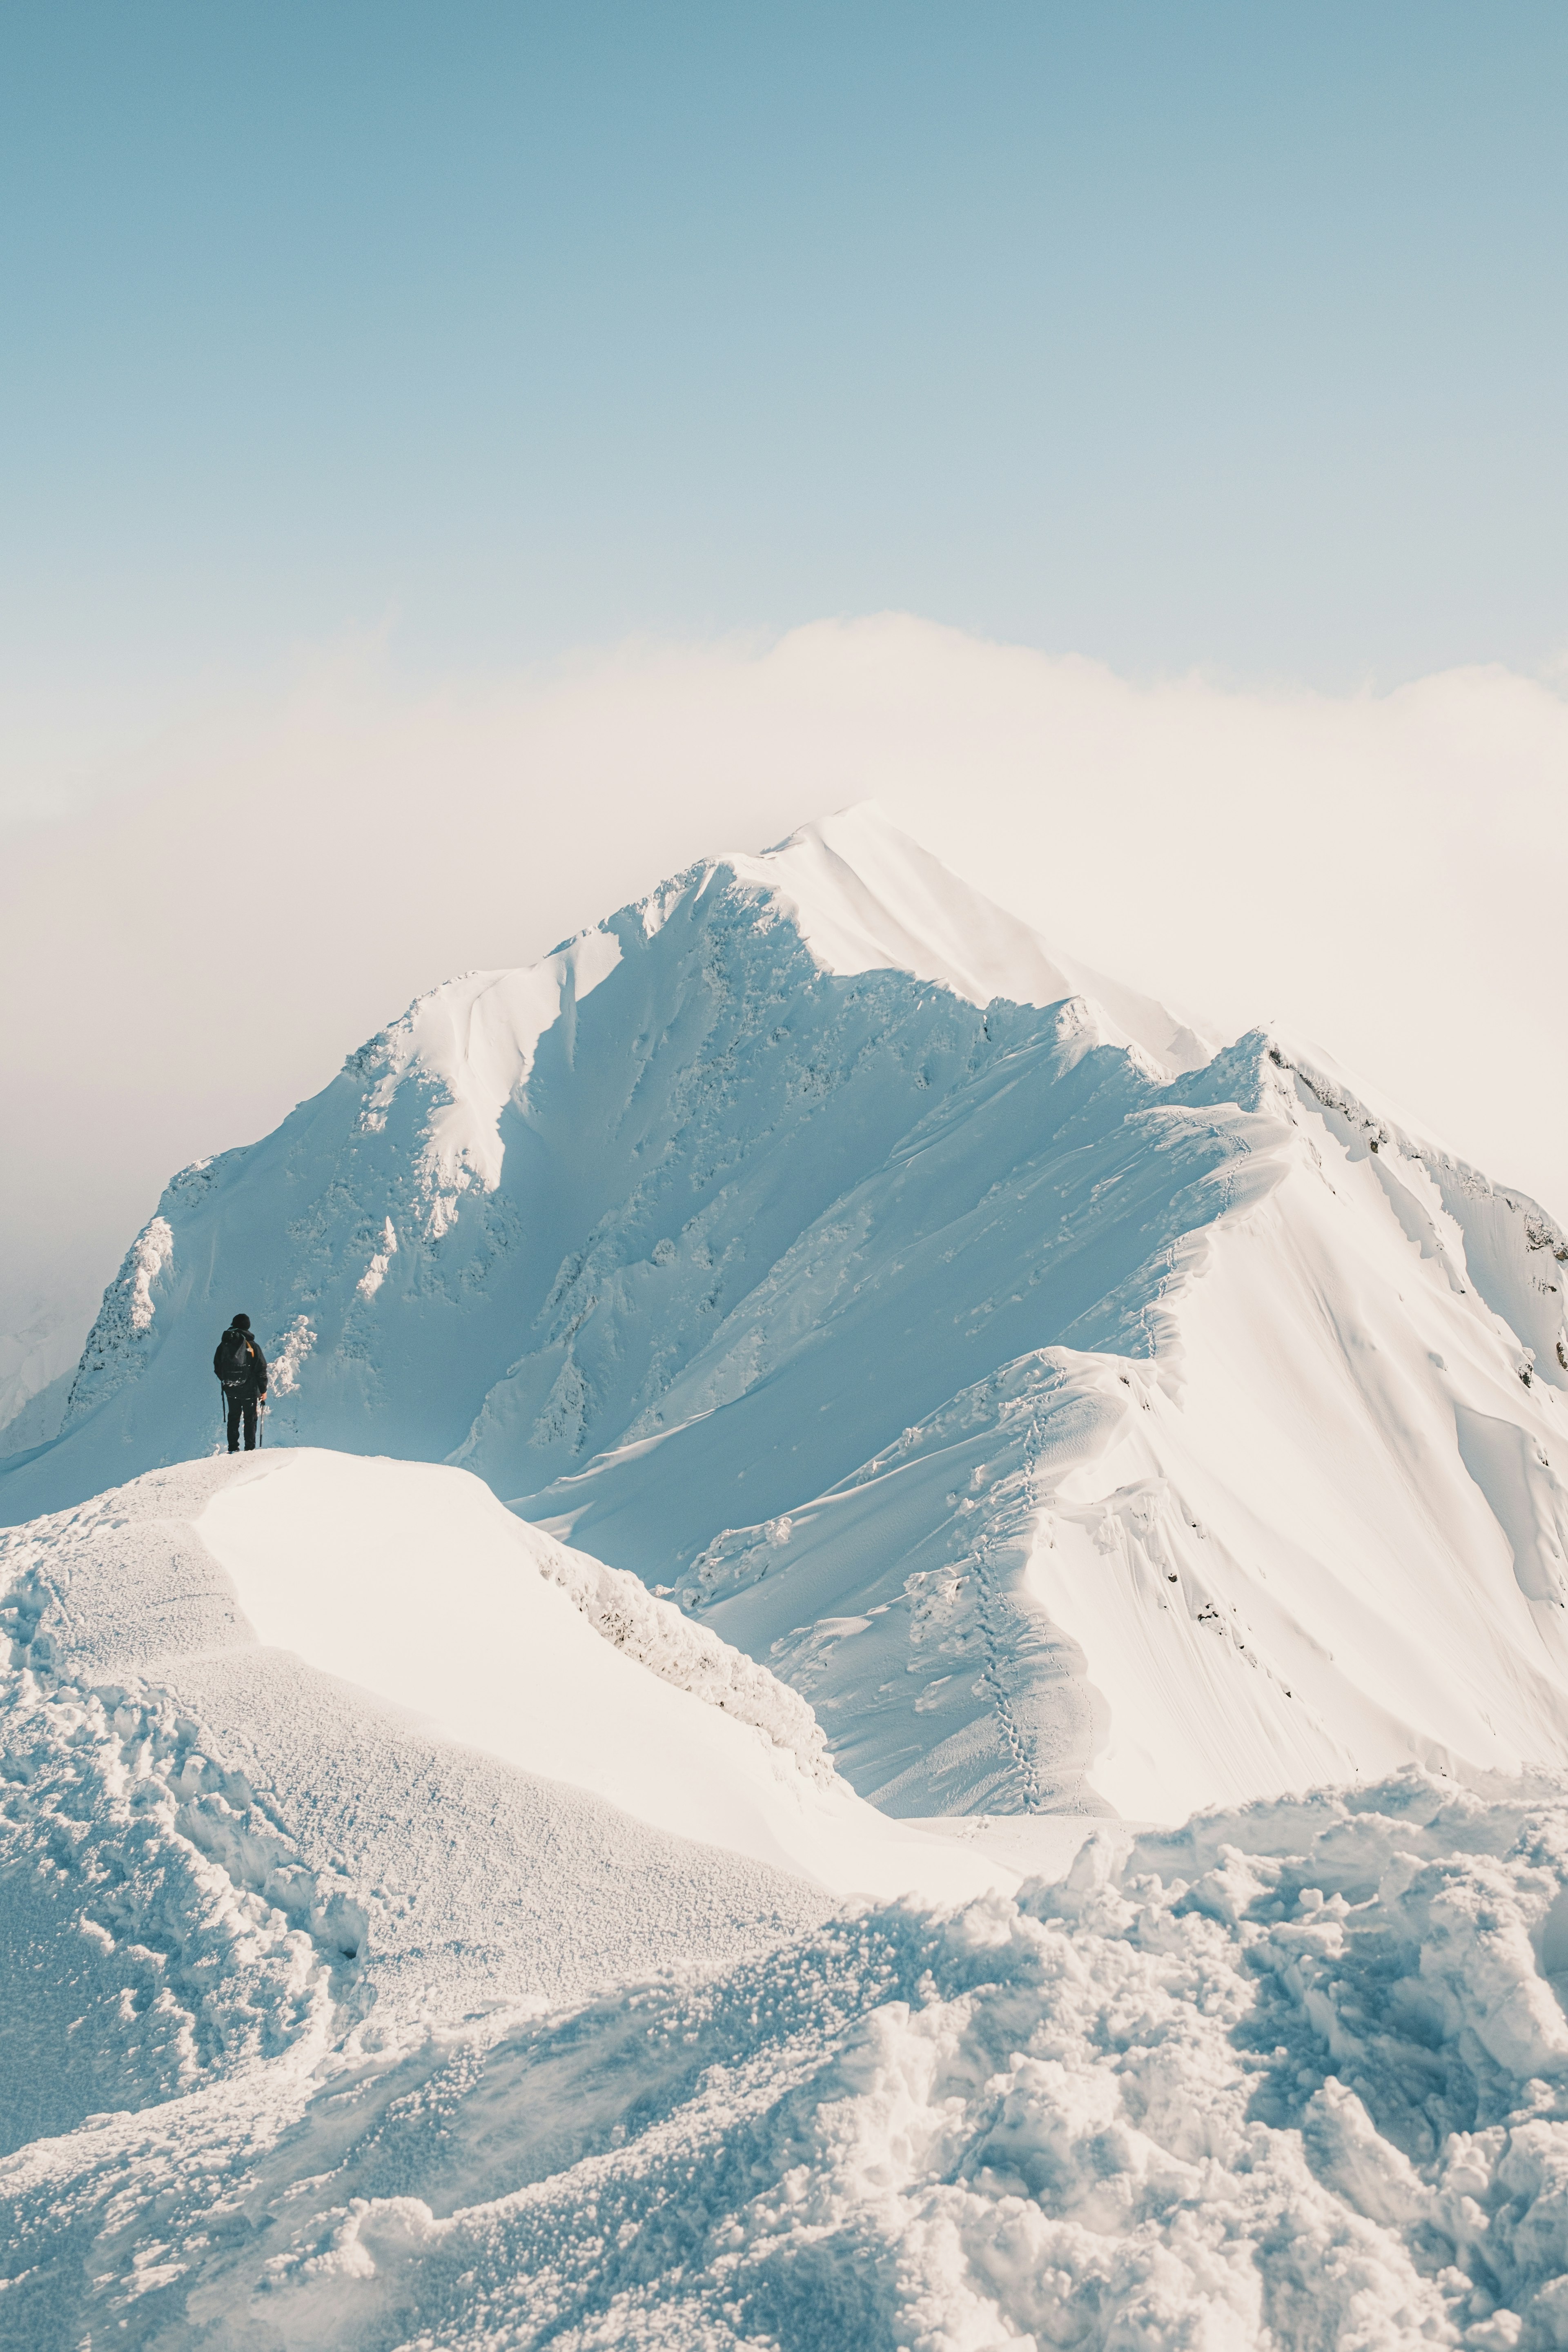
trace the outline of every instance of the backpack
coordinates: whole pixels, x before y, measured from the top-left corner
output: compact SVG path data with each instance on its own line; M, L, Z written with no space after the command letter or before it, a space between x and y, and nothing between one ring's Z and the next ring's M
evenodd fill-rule
M217 1358L218 1376L225 1389L238 1388L246 1383L249 1376L252 1349L249 1334L237 1329L231 1328L225 1332L218 1345Z

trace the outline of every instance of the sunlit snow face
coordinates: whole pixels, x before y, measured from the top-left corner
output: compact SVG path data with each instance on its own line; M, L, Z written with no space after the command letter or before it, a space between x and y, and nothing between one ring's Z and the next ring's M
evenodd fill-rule
M811 1699L859 1793L900 1812L1101 1804L1146 1819L1422 1756L1496 1769L1562 1757L1568 1496L1555 1455L1568 1242L1546 1213L1373 1107L1322 1058L1258 1032L1220 1053L1125 991L1113 1018L1040 945L879 819L858 812L757 856L704 865L527 970L474 973L432 991L261 1144L181 1171L109 1291L56 1445L6 1475L14 1510L33 1509L212 1443L208 1314L251 1297L279 1368L268 1438L464 1463L520 1510L667 1590Z

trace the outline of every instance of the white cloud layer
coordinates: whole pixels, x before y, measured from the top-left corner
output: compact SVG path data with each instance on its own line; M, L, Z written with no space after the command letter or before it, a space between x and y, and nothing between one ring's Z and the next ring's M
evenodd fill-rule
M13 1318L24 1292L90 1301L175 1165L264 1131L421 988L461 968L524 961L704 852L770 842L809 816L868 794L965 875L1080 957L1234 1031L1265 1018L1314 1039L1468 1157L1568 1212L1568 1100L1563 1085L1562 814L1568 770L1568 703L1549 685L1492 667L1450 671L1379 696L1231 688L1196 677L1138 685L1085 659L1053 657L895 615L802 627L773 643L633 644L543 669L413 688L363 644L323 655L288 690L208 702L198 719L137 744L94 743L97 772L137 781L50 816L54 795L18 773L8 795L4 933L5 1096L19 1139L0 1177Z

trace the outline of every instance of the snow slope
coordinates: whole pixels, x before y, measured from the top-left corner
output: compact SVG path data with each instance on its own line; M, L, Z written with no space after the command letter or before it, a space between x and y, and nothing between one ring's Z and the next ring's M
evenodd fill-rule
M556 2008L500 2002L482 2014L356 2018L341 1967L263 1977L267 1934L281 1944L284 1919L254 1897L244 2001L215 1966L217 1938L164 1960L169 1992L237 2029L187 2060L185 2083L147 2087L1 2163L0 2332L9 2343L350 2352L441 2345L468 2352L837 2350L975 2352L1001 2344L1246 2352L1407 2352L1445 2343L1479 2352L1552 2352L1568 2326L1568 1783L1545 1779L1462 1792L1411 1770L1380 1786L1203 1818L1117 1853L1098 1832L1065 1874L946 1912L903 1905L853 1908L791 1937ZM131 1882L99 1885L85 1924L110 1949L142 1880L143 1846ZM148 1793L133 1761L74 1811L79 1852L110 1807ZM164 2019L122 2001L115 2049L142 2062ZM8 1730L36 1731L39 1690L23 1695ZM89 1774L105 1730L92 1721L73 1751ZM190 1852L186 1880L205 1898L201 1854Z
M794 1874L654 1826L647 1811L674 1814L683 1768L681 1717L713 1718L731 1769L758 1794L733 1810L758 1843L797 1783L831 1803L790 1748L654 1677L595 1633L552 1574L560 1559L459 1473L399 1465L281 1455L157 1472L76 1510L14 1531L0 1549L5 1633L0 1933L8 1953L0 1979L0 2109L8 2145L72 2127L89 2114L170 2095L269 2054L314 2051L333 2018L457 2013L500 2000L557 2000L681 1959L731 1958L820 1916L826 1898ZM466 1738L461 1654L479 1649L521 1694L545 1671L540 1651L562 1651L561 1676L595 1719L640 1676L667 1700L664 1752L644 1759L649 1799L635 1818L590 1786L531 1769ZM282 1621L307 1583L335 1636L395 1609L425 1643L433 1687L456 1717L453 1728L283 1649L262 1646L203 1529L215 1500L243 1570L247 1601ZM510 1619L489 1633L458 1616L444 1627L451 1669L443 1682L442 1591L459 1606L494 1580L503 1554L512 1562ZM270 1560L252 1515L259 1506L285 1556ZM514 1654L521 1619L533 1634L533 1655ZM424 1578L410 1589L400 1580L416 1550ZM487 1699L485 1668L472 1668L479 1708ZM747 1750L778 1759L773 1782Z
M217 1465L218 1488L196 1524L201 1541L228 1574L247 1619L265 1644L295 1653L318 1670L363 1685L507 1763L584 1789L661 1831L710 1843L810 1880L836 1894L898 1895L912 1887L948 1900L973 1894L1007 1874L973 1852L888 1822L835 1775L814 1717L795 1695L637 1584L518 1521L471 1475L452 1469L304 1453Z
M1394 1769L1414 1756L1442 1769L1568 1758L1568 1431L1558 1391L1521 1378L1521 1345L1468 1278L1464 1236L1420 1159L1379 1149L1323 1105L1303 1076L1260 1055L1244 1125L1247 1157L1222 1178L1234 1198L1151 1313L1148 1357L1051 1348L1013 1360L917 1423L831 1489L713 1542L695 1560L685 1589L728 1637L767 1657L815 1702L846 1769L883 1803L924 1811L1022 1786L1033 1801L1079 1803L1087 1789L1129 1814L1172 1818L1210 1800ZM945 1694L977 1675L1022 1767L996 1743L977 1769L971 1710L946 1745L908 1738L911 1670L931 1731L942 1727Z
M145 1725L172 1706L196 1712L175 1782L213 1805L219 1843L269 1837L254 1789L279 1789L276 1752L289 1716L315 1711L331 1738L340 1691L402 1715L424 1746L458 1743L491 1759L490 1777L547 1779L556 1794L611 1806L665 1842L697 1840L744 1858L763 1883L781 1871L833 1894L898 1895L912 1887L946 1900L1016 1882L1017 1874L970 1846L889 1822L836 1776L809 1708L791 1690L639 1586L521 1522L463 1471L305 1451L218 1459L138 1480L79 1511L34 1523L5 1540L8 1601L27 1665L60 1677L137 1678L122 1704ZM339 1891L359 1922L355 1943L386 1945L380 1898L357 1880ZM216 1757L241 1733L266 1781L245 1767L239 1803ZM396 1801L377 1798L365 1810L379 1821Z
M678 1613L515 1519L462 1472L304 1452L180 1465L10 1533L0 1545L9 1658L0 1671L0 2342L237 2352L500 2352L872 2348L971 2352L1005 2343L1235 2352L1551 2352L1568 2320L1568 1778L1542 1774L1458 1787L1419 1770L1134 1834L1080 1824L1071 1865L1027 1881L872 1816L826 1775L806 1709ZM826 1875L845 1841L965 1860L977 1896L830 1906L800 1877L665 1826L720 1801L753 1843L811 1825ZM363 1685L373 1676L419 1698L423 1720ZM353 1680L256 1637L301 1640Z
M1550 2352L1568 2342L1568 1717L1563 1234L1308 1052L1259 1034L1219 1053L1152 1005L1101 995L874 820L854 814L765 856L699 868L541 964L435 991L264 1143L175 1178L105 1299L59 1439L5 1471L0 1580L0 2344L260 2351L991 2352L1002 2343L1091 2352ZM211 1339L243 1301L276 1361L269 1448L212 1459Z
M35 1296L12 1309L12 1327L0 1332L0 1460L53 1440L61 1426L79 1354L79 1338L92 1311L79 1312L72 1302L46 1304Z
M467 1465L527 1517L681 1603L808 1697L854 1787L900 1814L1065 1808L1154 1818L1418 1759L1453 1771L1568 1761L1565 1235L1543 1212L1384 1113L1321 1057L1258 1033L1219 1053L1165 1012L1075 971L868 812L850 812L766 854L700 866L525 971L473 975L431 992L265 1141L176 1176L105 1299L58 1442L0 1477L0 1511L20 1520L210 1444L216 1328L244 1304L276 1358L275 1437Z

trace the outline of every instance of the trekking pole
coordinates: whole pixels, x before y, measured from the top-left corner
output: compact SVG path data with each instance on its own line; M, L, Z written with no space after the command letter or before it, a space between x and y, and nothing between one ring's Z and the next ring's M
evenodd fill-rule
M267 1412L267 1402L264 1394L258 1401L258 1437L257 1441L258 1450L261 1450L264 1444L265 1423Z

